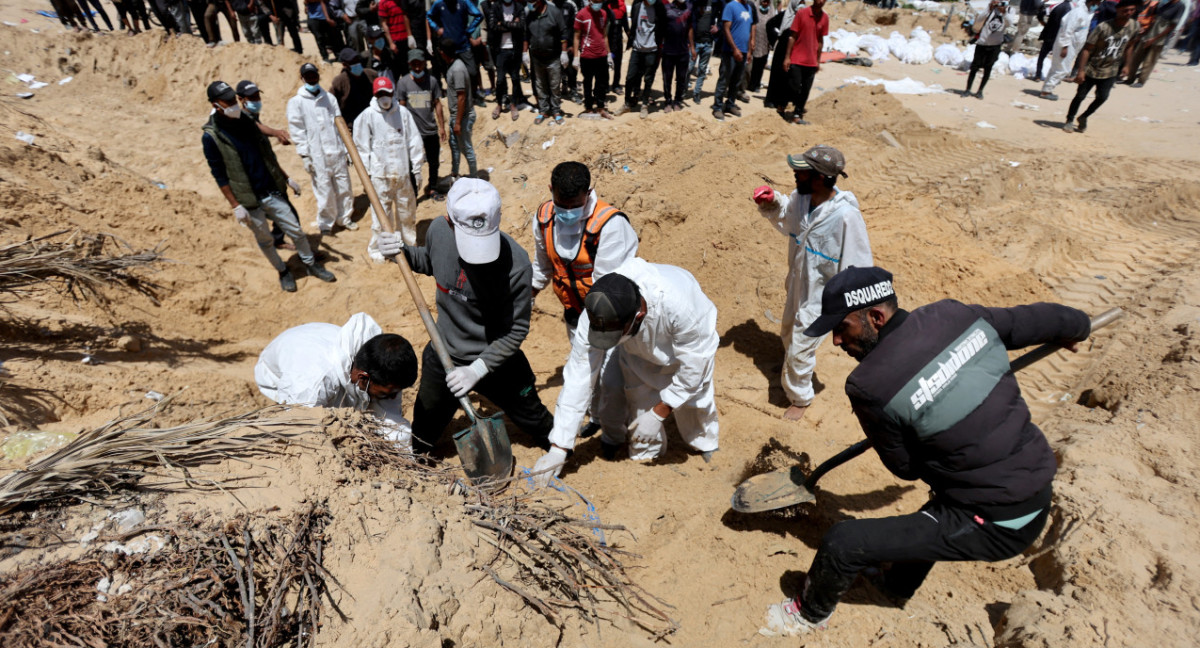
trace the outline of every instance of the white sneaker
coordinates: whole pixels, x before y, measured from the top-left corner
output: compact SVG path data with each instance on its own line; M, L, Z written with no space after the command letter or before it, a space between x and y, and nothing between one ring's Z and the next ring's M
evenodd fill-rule
M809 621L800 613L800 602L796 599L786 599L780 603L769 606L765 616L766 627L760 628L759 634L765 636L794 636L806 634L816 630L823 630L827 627L829 616L818 622Z
M339 222L340 225L347 230L352 231L356 231L359 227L357 223L348 218L346 218Z

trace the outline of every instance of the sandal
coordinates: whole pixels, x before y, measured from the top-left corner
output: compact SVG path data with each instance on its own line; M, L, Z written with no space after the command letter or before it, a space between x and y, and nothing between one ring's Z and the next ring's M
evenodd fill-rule
M491 115L493 120L498 119L501 113L501 107L498 103L493 110Z

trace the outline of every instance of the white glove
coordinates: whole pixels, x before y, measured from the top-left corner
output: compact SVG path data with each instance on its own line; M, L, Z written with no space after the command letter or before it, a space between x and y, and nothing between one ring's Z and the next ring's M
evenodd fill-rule
M578 54L573 57L571 64L571 67L573 67L577 69L579 68L579 56Z
M417 193L420 194L421 189L422 185L422 178L420 172L415 172L413 175Z
M658 442L662 437L664 430L663 419L658 416L653 409L649 409L636 418L633 423L629 425L628 430L634 442L644 445L648 445Z
M382 231L378 233L376 242L377 248L382 255L386 257L391 257L401 253L404 246L403 240L401 234L396 232L388 232Z
M243 226L248 226L249 219L250 215L248 210L243 205L239 205L233 210L233 215L237 223Z
M568 55L564 50L560 55L560 63L563 68L568 67L570 62Z
M295 196L301 196L301 187L298 182L291 178L287 178L287 183L290 189L294 192Z
M479 358L469 365L456 368L448 373L446 377L446 383L453 395L460 398L466 396L473 388L488 372L487 368Z
M608 66L610 69L614 67L614 61L613 54L610 52L607 57Z
M536 486L541 487L547 486L552 479L558 476L565 462L567 455L566 451L556 446L552 446L550 450L542 457L536 461L533 471L533 479Z
M407 45L409 49L417 49L417 43L415 37L411 35L407 37Z
M433 39L432 38L428 39L427 38L426 49L427 53L431 55L433 54Z
M302 156L302 165L306 173L307 173L311 176L313 173L314 168L311 159L307 156Z
M529 52L522 52L522 62L527 68L531 68L531 62Z

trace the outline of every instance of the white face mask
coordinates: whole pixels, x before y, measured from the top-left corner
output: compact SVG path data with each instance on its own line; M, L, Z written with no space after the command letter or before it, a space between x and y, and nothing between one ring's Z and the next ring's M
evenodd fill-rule
M386 110L390 109L393 99L392 97L384 96L379 96L381 97L376 97L376 101L381 109Z
M238 119L241 115L242 109L240 105L236 103L228 107L223 108L222 111L225 117L232 119Z

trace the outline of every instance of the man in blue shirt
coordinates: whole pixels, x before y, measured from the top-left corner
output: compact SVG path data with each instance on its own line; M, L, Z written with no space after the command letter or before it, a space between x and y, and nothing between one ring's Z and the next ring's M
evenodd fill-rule
M476 76L477 65L472 50L472 36L480 26L483 20L483 14L471 0L437 0L428 11L427 20L431 31L430 35L436 45L444 39L452 39L457 45L456 57L464 61L472 77ZM442 76L449 65L435 66L436 76ZM436 57L435 62L440 61L440 57Z
M739 82L744 75L748 55L754 45L754 35L752 30L753 10L749 5L740 0L731 0L724 8L721 21L721 35L723 46L719 76L714 97L713 114L718 121L724 121L726 113L739 117L742 113L736 104Z

